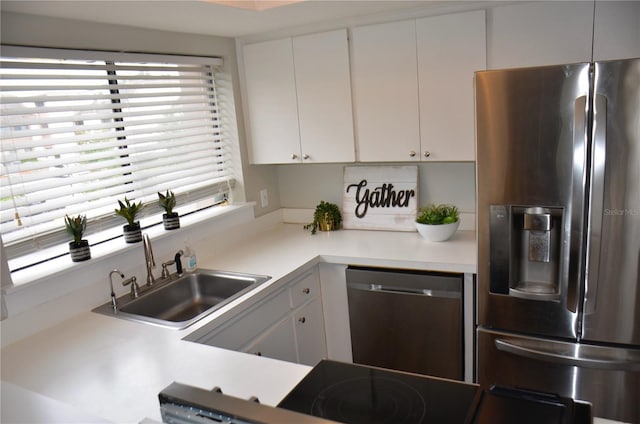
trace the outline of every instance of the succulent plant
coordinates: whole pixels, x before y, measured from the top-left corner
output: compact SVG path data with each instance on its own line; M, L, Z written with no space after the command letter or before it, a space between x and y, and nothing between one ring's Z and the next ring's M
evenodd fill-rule
M171 191L167 190L165 194L158 192L159 201L159 205L164 209L167 215L173 215L173 209L176 205L176 201L175 194Z
M65 219L65 224L66 230L73 238L74 243L78 244L82 241L83 235L86 229L87 220L85 215L79 215L75 217L69 217L67 214L64 219Z
M137 203L130 202L125 195L124 203L118 199L120 209L115 209L115 214L122 217L126 219L129 225L134 225L137 215L143 208L142 202Z

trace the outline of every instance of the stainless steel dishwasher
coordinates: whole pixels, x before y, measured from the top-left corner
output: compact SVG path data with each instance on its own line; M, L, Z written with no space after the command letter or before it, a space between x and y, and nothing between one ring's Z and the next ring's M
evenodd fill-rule
M463 274L427 272L369 267L349 266L346 271L347 289L353 360L357 363L459 380L464 379L463 340Z

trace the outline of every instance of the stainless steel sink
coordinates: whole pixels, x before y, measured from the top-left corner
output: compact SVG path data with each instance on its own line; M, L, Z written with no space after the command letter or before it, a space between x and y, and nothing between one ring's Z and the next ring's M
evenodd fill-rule
M270 279L268 276L256 275L213 270L197 269L196 271L170 280L157 283L148 290L142 292L137 299L131 299L128 294L117 299L118 311L114 313L111 301L94 309L93 312L135 321L176 329L183 329L203 318L228 303Z

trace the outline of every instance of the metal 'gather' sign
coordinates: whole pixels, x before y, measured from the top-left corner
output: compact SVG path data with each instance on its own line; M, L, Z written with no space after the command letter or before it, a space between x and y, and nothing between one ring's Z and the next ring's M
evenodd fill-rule
M416 166L347 166L344 170L343 213L343 227L349 229L361 229L407 231L415 231L415 222L417 207L417 175L418 171Z

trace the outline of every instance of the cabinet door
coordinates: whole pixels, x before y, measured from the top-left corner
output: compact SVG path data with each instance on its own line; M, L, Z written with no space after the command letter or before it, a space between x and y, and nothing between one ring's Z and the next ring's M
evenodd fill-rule
M486 69L485 11L475 11L471 12L423 18L416 21L420 109L421 160L446 161L475 161L474 100L474 72Z
M293 38L293 51L300 131L301 149L303 162L353 162L355 158L355 147L353 125L347 32L343 29L324 33L307 35Z
M594 39L593 61L635 58L640 57L640 1L608 1L604 2L598 1L595 6Z
M271 328L260 337L241 350L245 352L291 362L297 362L295 340L294 331L290 317L288 317Z
M523 2L491 8L487 10L490 29L487 34L487 44L490 48L487 57L487 68L492 69L538 66L585 62L591 60L591 48L593 21L593 2L581 1L537 1L533 2Z
M356 132L360 161L404 161L419 160L419 133L418 90L415 21L411 20L353 28L352 57Z
M302 364L313 366L317 364L320 360L327 357L326 341L322 305L320 299L316 298L294 313L294 320L296 341L298 352L298 362Z
M300 163L300 139L293 59L292 39L287 38L277 40L245 45L243 49L246 96L250 137L250 159L252 163L260 164L275 163Z
M262 301L225 323L210 330L205 327L193 333L186 339L188 340L212 346L236 350L250 343L257 338L285 316L290 317L290 297L287 290L280 290L277 294L273 295Z

